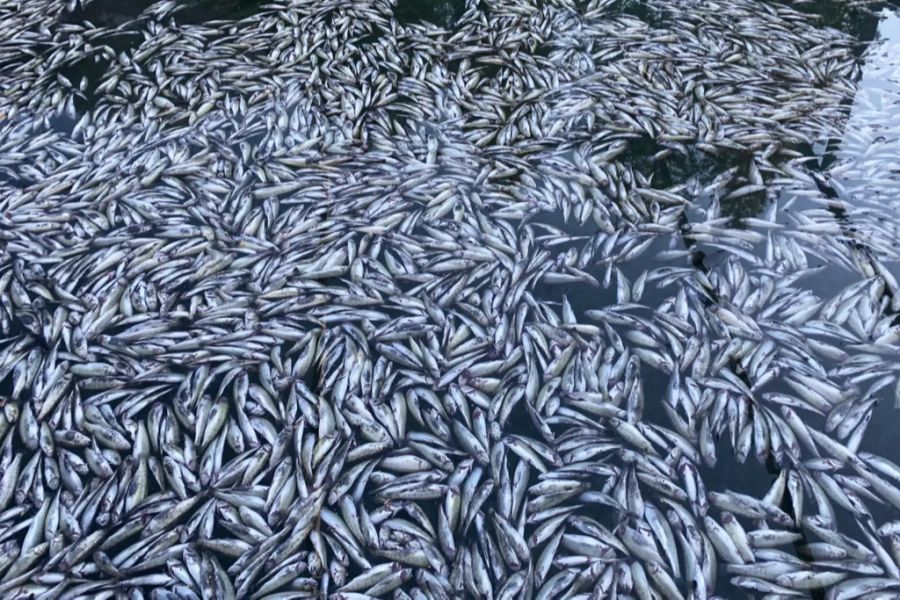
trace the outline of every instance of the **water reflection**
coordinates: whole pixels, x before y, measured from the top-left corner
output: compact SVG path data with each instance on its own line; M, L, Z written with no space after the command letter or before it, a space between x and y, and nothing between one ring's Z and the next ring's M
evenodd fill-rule
M848 227L852 231L865 231L863 241L870 252L881 261L895 277L900 274L896 244L900 237L896 224L896 210L900 203L897 193L900 189L900 171L897 167L897 157L900 153L900 12L884 10L878 25L877 40L864 55L863 73L842 141L835 153L829 173L835 182L846 207ZM865 450L878 450L896 462L900 461L900 447L887 441L895 434L893 389L879 393L880 403L864 444Z
M831 169L833 176L840 179L843 184L850 187L851 194L857 190L880 196L895 188L898 182L896 165L887 164L886 159L896 157L900 135L900 50L900 13L885 10L879 25L877 38L864 55L863 75L856 94L844 136L834 156L835 165Z

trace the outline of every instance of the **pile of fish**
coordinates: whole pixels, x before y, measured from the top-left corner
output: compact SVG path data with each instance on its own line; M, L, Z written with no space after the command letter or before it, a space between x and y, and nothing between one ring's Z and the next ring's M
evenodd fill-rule
M0 598L379 598L412 599L818 597L834 600L900 598L900 467L889 457L897 443L866 435L900 403L900 309L896 138L858 160L879 133L858 133L828 162L822 152L855 127L850 115L865 58L856 39L789 5L755 0L471 0L441 23L401 18L395 0L275 0L234 19L171 0L133 5L96 0L13 0L0 7Z

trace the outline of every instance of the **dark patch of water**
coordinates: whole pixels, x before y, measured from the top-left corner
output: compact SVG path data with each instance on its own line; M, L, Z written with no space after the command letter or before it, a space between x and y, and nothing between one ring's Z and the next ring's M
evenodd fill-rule
M465 11L465 0L436 0L429 2L422 2L418 0L398 0L394 15L401 24L410 24L425 21L449 30L456 24Z
M130 0L126 2L115 0L89 0L80 3L64 18L68 22L81 22L88 21L100 27L120 27L129 23L156 4L158 0ZM179 23L201 23L219 20L235 21L258 12L264 0L189 0L180 2L174 9L174 19Z
M637 0L620 0L611 6L612 10L635 17L643 21L652 28L663 28L670 19L669 11L662 8L661 6Z
M226 21L236 21L257 13L266 0L193 0L180 5L174 14L174 20L179 23L188 23L195 24L221 20Z
M808 14L816 15L823 26L835 28L849 34L860 41L867 41L875 38L878 28L878 18L877 11L886 6L896 6L897 2L886 2L865 6L861 3L857 4L840 0L817 0L813 2L793 2L789 3L792 8Z
M65 22L78 23L87 21L99 27L119 27L131 21L156 2L156 0L130 0L126 2L118 0L81 0L72 11L67 13L65 18Z

